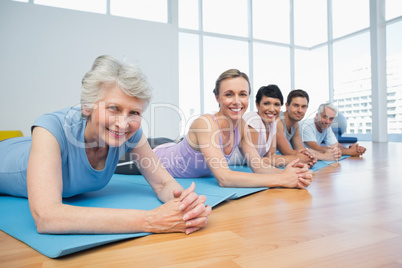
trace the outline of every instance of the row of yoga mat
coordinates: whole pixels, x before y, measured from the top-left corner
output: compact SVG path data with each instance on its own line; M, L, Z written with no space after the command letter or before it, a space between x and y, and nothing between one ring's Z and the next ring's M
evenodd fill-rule
M81 234L61 235L39 234L36 229L34 221L31 215L27 199L8 196L0 196L0 230L21 241L47 257L55 258L70 254L116 241L150 235L151 233L85 235ZM157 198L152 189L142 175L128 175L114 174L109 184L101 190L87 193L63 200L64 203L79 206L152 210L162 204ZM196 183L196 193L207 197L207 204L213 207L226 200L231 199L235 199L267 189L267 188L221 188L214 177L206 177L202 178L196 178L176 179L184 188L188 188L193 181ZM319 161L313 168L313 172L325 167L334 162L323 161ZM245 172L245 180L251 170L247 167L239 166L232 166L231 169Z

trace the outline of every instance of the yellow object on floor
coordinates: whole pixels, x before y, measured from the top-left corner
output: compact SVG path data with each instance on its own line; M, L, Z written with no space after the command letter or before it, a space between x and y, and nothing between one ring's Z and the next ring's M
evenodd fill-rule
M14 130L10 131L0 131L0 141L10 138L17 137L22 137L23 135L23 133L21 131L17 130Z

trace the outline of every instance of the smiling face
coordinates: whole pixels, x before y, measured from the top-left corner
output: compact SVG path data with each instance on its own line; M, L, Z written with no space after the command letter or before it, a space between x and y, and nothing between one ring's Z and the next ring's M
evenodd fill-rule
M327 108L324 108L322 113L321 114L317 114L316 117L315 123L317 127L318 130L324 130L330 127L336 115L336 112L330 108L326 107Z
M294 97L289 105L286 102L286 110L288 114L289 119L293 121L297 122L301 121L304 117L308 107L308 102L306 98L304 97Z
M135 132L140 128L142 111L143 111L145 103L140 99L126 95L118 86L113 84L111 85L104 86L104 93L103 98L97 102L92 110L87 110L83 109L83 113L88 117L87 124L85 131L85 139L86 143L94 143L100 146L106 144L113 147L117 147L127 140L132 137Z
M248 107L249 97L249 86L247 80L242 77L238 77L234 78L228 78L223 80L220 85L219 91L219 95L215 96L217 101L220 105L220 109L219 113L229 118L233 121L237 121L241 119Z
M279 115L281 107L281 103L279 99L277 98L273 98L265 96L264 95L261 99L260 103L256 103L256 105L258 112L259 116L260 116L264 123L271 123L275 121Z

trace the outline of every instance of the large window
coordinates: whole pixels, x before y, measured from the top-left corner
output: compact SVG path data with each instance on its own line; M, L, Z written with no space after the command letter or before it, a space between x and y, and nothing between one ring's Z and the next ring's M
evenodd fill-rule
M172 23L172 27L178 26L179 53L179 106L184 115L182 123L188 129L190 119L202 113L213 113L219 109L212 91L217 77L224 71L230 68L237 68L249 75L253 93L250 99L249 110L255 110L254 96L259 87L269 84L277 84L281 89L285 99L290 90L298 88L305 89L310 95L310 107L307 115L313 115L319 104L328 101L334 102L348 120L347 134L356 136L360 139L371 139L372 127L372 113L379 113L371 108L371 86L370 13L370 0L293 0L289 1L265 0L111 0L13 0L33 4L37 4L166 23ZM380 11L380 17L385 19L387 59L387 110L388 134L396 136L390 140L402 140L402 0L377 0L377 4L384 3L385 9Z
M211 32L215 33L246 37L248 34L248 9L247 0L203 0L203 30L207 32Z
M332 9L333 31L333 37L336 38L358 31L369 27L369 1L365 0L352 0L354 1L346 0L333 0L332 3Z
M290 22L289 1L265 0L255 0L252 2L252 6L253 38L258 39L289 44L290 40Z
M326 1L318 0L294 0L294 41L296 45L301 46L311 47L320 43L323 43L327 41L327 5Z
M248 55L248 43L246 42L222 38L210 37L206 36L204 39L204 113L214 113L218 111L219 107L214 95L212 92L215 86L215 82L221 73L229 69L238 69L243 72L248 73L249 68L248 63L249 62Z
M303 50L299 49L295 50L295 89L302 89L308 92L310 100L308 110L305 117L311 116L311 117L315 116L319 105L329 101L329 93L328 70L328 49L326 45L312 50Z
M258 43L254 43L253 56L254 83L252 85L254 94L251 98L254 103L255 98L256 93L261 86L265 86L269 84L276 84L281 90L286 99L286 97L290 89L291 84L290 83L291 76L290 75L290 51L289 47L279 46ZM254 106L255 106L253 102L252 104Z
M385 16L386 20L390 20L402 16L402 1L398 0L386 0L385 11Z
M186 132L189 128L192 121L201 114L200 89L200 73L199 48L199 36L194 34L180 33L179 36L179 48L180 52L179 57L179 88L180 92L179 97L180 108L183 113L184 118L181 121L181 131Z
M273 0L238 0L234 1L192 0L179 0L179 31L190 32L200 36L200 46L193 45L194 49L199 49L201 83L200 90L201 105L200 112L215 112L218 107L211 91L219 74L228 68L238 68L249 74L253 91L250 101L250 110L255 110L254 96L259 87L272 83L281 87L285 100L290 90L300 88L306 90L310 96L310 103L307 116L314 116L320 103L329 101L334 103L348 120L347 134L357 136L360 140L371 139L372 124L371 89L370 11L370 0L338 0L334 1L310 0L277 1ZM388 72L388 133L401 133L402 113L401 78L396 74L401 73L401 42L402 0L380 0L385 2L385 17L387 26ZM184 107L195 99L180 101ZM181 68L186 73L190 68ZM183 11L186 6L188 12Z
M179 12L179 28L198 30L199 28L199 17L198 0L179 0L179 8L178 6Z
M339 106L339 111L345 116L348 121L347 134L372 134L371 124L368 128L367 123L371 123L371 76L370 53L370 45L369 32L333 43L334 45L334 93L335 105Z
M387 26L387 61L387 106L388 128L388 133L392 135L392 140L398 139L396 140L402 141L401 135L399 135L399 139L391 134L402 134L402 61L402 40L401 36L402 30L402 20L400 22Z

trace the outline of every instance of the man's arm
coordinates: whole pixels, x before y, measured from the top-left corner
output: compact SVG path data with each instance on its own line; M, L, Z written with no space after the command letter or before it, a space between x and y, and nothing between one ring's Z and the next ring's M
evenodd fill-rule
M295 159L299 158L302 163L306 163L311 167L315 164L317 160L315 156L307 151L303 144L301 140L300 134L298 132L298 125L296 129L296 133L298 133L298 137L295 139L299 139L299 143L295 147L292 142L293 147L297 150L292 149L284 133L284 126L281 120L278 120L277 125L276 141L276 145L278 145L278 150L281 152L282 156L276 155L276 149L273 153L271 148L267 155L274 155L274 160L278 163L283 163L281 162L284 158L286 164ZM293 140L294 136L292 139Z
M305 141L305 144L310 148L314 150L322 153L326 153L327 149L327 147L325 146L321 146L316 142L318 141Z
M308 147L315 151L317 159L322 160L334 161L339 159L342 155L340 145L331 129L327 130L323 133L325 136L324 140L326 144L330 144L326 146L322 146L318 143L317 138L314 133L314 126L303 129L306 138L305 143Z
M297 151L292 149L290 145L288 140L286 139L284 125L280 119L279 118L277 122L277 126L276 141L278 150L280 151L282 155L288 155L295 154L298 152Z

